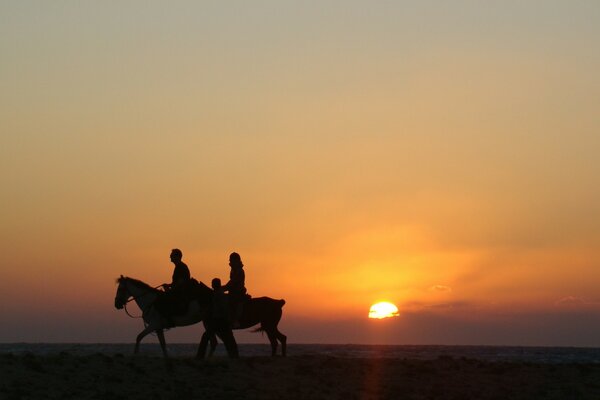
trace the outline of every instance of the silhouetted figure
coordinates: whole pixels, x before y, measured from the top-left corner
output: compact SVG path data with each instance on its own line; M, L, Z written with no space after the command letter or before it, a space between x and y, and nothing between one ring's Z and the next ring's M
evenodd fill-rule
M156 305L157 309L169 320L170 325L174 325L172 321L172 317L178 315L185 314L188 305L189 297L189 292L192 281L188 266L182 260L182 251L179 249L172 249L170 256L170 260L175 265L172 277L172 282L169 284L166 283L161 286L166 290L157 300Z
M163 313L154 307L166 293L141 281L122 276L117 281L118 285L115 297L115 308L124 309L130 298L135 302L142 312L142 317L144 321L144 328L136 338L134 353L138 353L141 340L150 333L156 333L160 343L164 356L167 357L166 341L164 335L164 329L175 326L187 326L203 321L206 329L203 339L207 336L204 345L204 353L206 349L206 344L210 341L214 349L216 345L216 334L223 342L230 357L238 357L238 351L236 342L228 323L222 324L213 323L214 319L205 312L211 309L214 291L202 283L191 279L190 289L186 290L188 298L193 300L192 305L187 299L188 309L185 315L175 318L176 324L169 324ZM202 349L199 345L199 355Z
M197 358L204 358L210 341L211 347L210 355L212 355L217 344L215 334L223 340L230 357L237 357L237 346L231 329L244 329L260 324L254 332L265 332L271 344L272 356L276 355L279 340L281 344L282 355L286 356L286 349L287 337L278 330L278 325L282 316L282 309L285 303L284 299L278 300L267 297L252 298L246 293L245 282L245 275L241 258L238 253L231 253L229 263L231 267L230 279L226 286L221 286L221 280L215 277L212 282L211 315L203 320L205 331L198 346ZM229 291L229 295L224 294L225 290Z
M229 257L229 264L231 268L230 273L230 279L228 283L221 288L229 293L229 301L231 309L231 319L233 329L240 327L240 320L243 310L243 303L248 297L246 288L245 287L245 273L243 269L243 264L240 255L234 251Z
M224 292L219 278L214 278L212 281L213 294L210 315L203 321L206 330L203 335L200 343L198 357L204 357L206 350L207 342L210 341L211 345L210 355L212 355L217 345L217 341L215 335L218 335L224 342L229 356L234 358L239 356L236 342L231 329L230 318L230 314L228 304L228 296Z
M163 287L167 290L176 290L182 287L184 287L190 282L191 278L190 272L188 267L182 260L182 251L179 249L172 249L170 256L170 260L175 266L172 277L172 283L168 284L163 284Z
M228 322L229 318L229 312L227 294L226 296L224 292L219 278L214 278L212 281L212 287L214 291L213 297L212 312L212 317L216 319L222 319Z

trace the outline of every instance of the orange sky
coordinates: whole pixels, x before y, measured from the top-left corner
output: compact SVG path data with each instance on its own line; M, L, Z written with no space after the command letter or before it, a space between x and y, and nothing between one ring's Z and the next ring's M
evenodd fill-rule
M0 300L7 313L0 341L130 341L140 325L112 308L116 277L123 273L155 285L171 279L170 248L180 247L194 277L205 282L228 275L227 254L238 250L245 263L249 293L287 299L283 325L294 342L560 344L600 346L600 304L600 217L599 110L600 102L600 7L593 2L536 4L452 2L453 6L351 1L317 5L270 2L257 4L151 3L67 5L3 2L0 6L0 181ZM365 319L371 303L387 299L400 307L400 318L375 326ZM195 341L198 328L171 334L176 340ZM242 334L241 341L261 341L260 337Z

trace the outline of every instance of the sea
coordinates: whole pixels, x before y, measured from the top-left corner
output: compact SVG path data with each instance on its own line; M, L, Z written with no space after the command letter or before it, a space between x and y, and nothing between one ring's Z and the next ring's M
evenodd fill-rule
M561 363L600 363L600 348L505 346L457 346L435 345L370 345L348 344L287 344L288 356L327 356L345 358L387 358L416 359L463 358L499 362ZM64 354L79 356L99 354L112 355L130 355L133 351L133 343L122 344L104 343L0 343L0 354L12 353L16 355L23 354L45 355ZM271 351L269 344L238 344L240 357L269 356ZM168 344L167 348L171 357L190 358L195 356L198 344ZM149 356L163 356L158 343L141 343L140 353ZM224 346L220 343L215 353L214 357L226 357Z

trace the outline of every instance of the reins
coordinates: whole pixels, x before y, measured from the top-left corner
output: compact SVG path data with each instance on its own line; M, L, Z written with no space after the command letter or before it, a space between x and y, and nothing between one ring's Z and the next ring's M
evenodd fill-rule
M143 294L138 296L131 296L131 298L127 299L124 304L123 307L126 313L130 318L135 318L133 319L139 318L143 318L143 315L145 311L146 310L142 309L142 315L138 316L134 316L130 314L127 308L127 304L130 302L140 298L147 295L151 293L152 292L147 292ZM157 289L164 285L160 284L162 285L155 286L154 289ZM128 284L127 281L126 284Z
M127 308L127 303L130 301L127 301L124 305L124 309L126 313L130 318L135 318L133 319L139 318L143 318L143 312L142 310L142 315L138 316L134 316L130 314Z

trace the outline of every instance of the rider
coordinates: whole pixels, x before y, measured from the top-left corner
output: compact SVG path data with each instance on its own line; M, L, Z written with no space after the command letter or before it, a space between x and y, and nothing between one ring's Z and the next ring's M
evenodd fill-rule
M231 311L232 328L239 328L242 311L243 303L247 296L247 291L245 287L245 273L243 269L243 264L240 255L234 251L229 257L229 264L231 268L229 282L220 288L224 291L228 291Z
M172 277L172 284L166 284L166 283L162 285L165 290L176 290L183 287L188 284L191 279L190 271L188 267L182 260L182 251L179 249L172 249L170 256L170 260L175 266Z
M157 307L162 314L168 319L170 324L173 325L172 316L184 314L187 308L186 293L191 281L191 277L189 269L186 264L182 261L182 251L179 249L172 249L170 256L170 260L175 266L172 277L172 282L169 284L166 283L161 286L166 290L157 302Z

